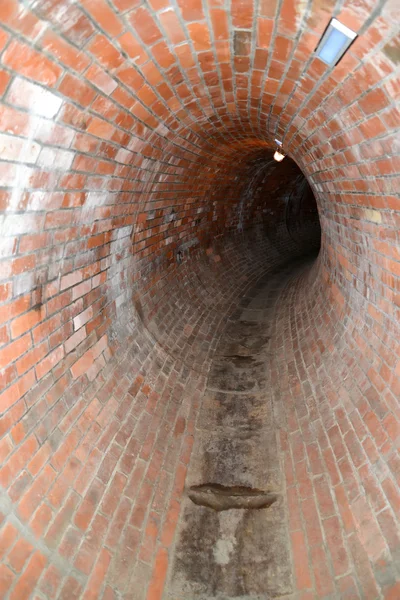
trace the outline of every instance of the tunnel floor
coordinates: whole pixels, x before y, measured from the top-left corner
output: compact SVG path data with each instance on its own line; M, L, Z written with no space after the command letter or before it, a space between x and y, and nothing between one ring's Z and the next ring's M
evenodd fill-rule
M229 319L218 343L208 376L196 426L194 447L186 481L181 514L165 597L169 600L192 600L231 599L264 600L271 598L300 599L381 598L376 581L398 581L398 574L365 518L365 494L370 500L374 491L370 474L364 469L364 489L356 479L339 443L338 426L348 446L357 444L342 408L332 393L329 408L321 389L322 368L318 374L299 348L299 340L308 334L308 329L303 330L302 308L296 301L296 291L305 287L313 263L312 259L293 263L264 278L242 300L238 309ZM238 489L248 503L258 494L267 499L265 506L241 507L236 495ZM331 381L332 391L339 382ZM372 572L370 559L377 568Z
M172 600L224 598L253 598L278 597L293 592L293 587L284 474L279 437L282 407L274 376L275 375L278 338L275 329L285 287L296 272L292 265L260 282L241 302L241 306L230 318L217 346L210 370L197 424L193 457L186 484L188 497L185 501L168 598ZM229 508L234 501L238 502L237 488L242 491L241 501L245 495L245 503L264 496L267 506L258 508ZM213 509L203 504L212 504L214 486L223 486L224 496ZM197 496L193 496L193 487L205 484L206 490L202 492L197 487Z

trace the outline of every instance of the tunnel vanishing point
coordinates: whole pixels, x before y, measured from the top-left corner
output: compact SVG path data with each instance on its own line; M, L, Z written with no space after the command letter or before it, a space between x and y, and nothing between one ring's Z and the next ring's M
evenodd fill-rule
M400 47L399 0L0 0L0 598L6 600L400 600ZM332 55L332 43L344 41L343 56ZM285 156L281 163L273 159L277 148Z

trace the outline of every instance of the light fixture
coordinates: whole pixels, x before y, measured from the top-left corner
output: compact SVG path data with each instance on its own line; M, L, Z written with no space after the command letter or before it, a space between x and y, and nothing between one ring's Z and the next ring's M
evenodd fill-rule
M335 66L339 61L354 40L357 36L357 34L334 18L332 18L325 31L316 49L316 55L326 64L330 66Z
M273 157L275 161L280 162L285 158L285 154L280 150L282 149L277 149L275 152Z

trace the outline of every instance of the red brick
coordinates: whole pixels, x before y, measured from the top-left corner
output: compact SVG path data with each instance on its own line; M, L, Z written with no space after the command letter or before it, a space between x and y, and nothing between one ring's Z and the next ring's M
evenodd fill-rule
M80 548L74 563L75 567L77 568L87 575L89 575L101 546L103 538L108 526L108 522L102 515L96 515L93 521L93 524L90 531L90 534L83 543Z
M83 0L82 4L92 17L96 23L112 37L116 37L124 31L124 27L120 19L118 19L115 13L104 0Z
M309 547L316 545L321 545L323 542L322 532L320 524L319 517L315 502L313 498L310 498L302 502L301 506L305 524L308 543Z
M123 530L128 520L132 505L132 503L127 497L123 497L120 502L118 508L116 509L106 541L106 545L112 548L117 545Z
M17 542L8 556L8 562L15 571L20 572L33 550L33 546L25 540L21 538Z
M146 8L140 7L131 13L129 20L137 33L146 44L151 44L158 40L162 37L160 31L152 18Z
M399 597L400 591L400 582L398 582L393 585L391 585L389 589L385 592L385 600L395 600Z
M43 377L61 361L64 356L64 350L63 346L59 346L38 364L35 369L38 380Z
M33 555L24 571L20 577L10 596L10 600L25 600L29 597L37 582L46 564L47 560L43 555L36 551Z
M400 510L400 494L393 482L389 477L383 481L382 486L385 493L395 513L398 514Z
M86 491L98 469L98 467L103 457L103 453L96 448L94 448L90 453L86 459L85 464L75 482L74 487L77 492L81 494Z
M95 566L92 574L88 582L87 586L87 590L82 598L85 600L97 600L104 580L107 574L108 569L111 559L111 555L106 549L102 549L100 553L99 558Z
M319 477L314 480L314 484L320 513L323 518L331 515L335 514L335 508L332 500L332 496L329 485L324 477Z
M141 487L135 505L130 521L132 525L139 528L142 526L153 492L153 487L148 483L144 482Z
M160 548L157 553L155 563L154 569L148 592L145 600L161 600L162 596L167 572L168 564L168 553L164 548Z
M12 480L34 455L38 448L38 443L35 436L31 435L14 453L8 461L8 462L4 464L0 472L0 478L4 486L8 486Z
M61 68L41 54L32 49L27 45L17 41L13 40L4 53L2 59L4 64L25 76L31 78L40 83L52 86L57 82L62 72Z
M354 531L355 527L354 519L353 518L351 508L348 501L343 485L338 485L335 489L336 500L338 505L344 527L345 531L348 532Z
M9 83L11 78L10 74L5 71L1 70L0 71L0 96L3 95Z
M14 543L17 537L18 533L16 528L10 523L5 523L3 527L0 532L0 558L3 558L7 552L11 547Z
M383 109L389 105L389 101L383 90L379 88L368 92L363 98L359 100L359 104L366 115L369 115L377 112Z
M87 372L92 365L94 361L93 352L89 349L71 368L71 372L74 379L78 378Z
M41 579L40 586L41 590L49 600L55 599L61 583L62 575L54 565L50 565L46 571Z
M22 471L19 475L15 477L14 481L10 488L8 493L10 497L13 502L17 502L21 497L24 492L31 483L32 482L32 478L26 471Z
M7 436L0 440L0 462L3 463L11 452L13 451L14 447L14 446L10 437L11 436Z
M374 580L374 576L367 556L357 536L358 535L353 535L348 538L348 542L358 578L358 581L362 592L366 598L371 597L379 597L379 592L377 586Z
M81 596L82 591L82 586L77 580L72 577L68 577L68 578L62 588L60 594L57 598L57 600L69 600L74 599L78 600Z
M38 538L42 537L44 533L51 521L53 517L53 512L51 508L46 504L42 504L37 510L34 515L30 523L30 526L35 536Z
M348 569L348 559L344 544L339 519L335 516L324 520L323 523L328 546L332 561L334 571L337 576L345 573Z
M28 464L28 469L33 476L37 475L40 470L47 460L48 460L52 453L50 444L46 442L38 451L32 459Z
M63 537L71 521L71 519L79 502L77 494L71 493L68 497L63 507L56 514L54 521L46 534L45 538L46 542L51 548L55 548ZM60 547L60 553L64 555L61 549L61 544ZM78 537L77 546L80 540Z
M0 567L0 592L4 598L11 587L11 586L15 578L14 574L6 565L2 564Z
M342 578L338 580L338 585L340 592L340 597L344 599L350 600L357 597L359 593L355 578L349 575Z
M24 520L28 520L36 509L38 498L44 497L47 491L54 480L55 476L54 470L48 464L38 476L37 476L29 490L24 494L18 506L18 511Z
M332 576L329 569L329 561L323 546L314 546L311 550L311 561L312 569L316 584L316 589L318 597L322 598L334 593L334 584Z
M66 66L81 73L89 63L89 59L81 52L77 51L74 47L50 30L46 30L41 39L42 47Z
M311 577L304 535L302 531L296 531L291 534L292 549L294 558L296 585L299 590L307 589L312 587Z
M127 480L126 476L122 474L117 472L114 477L112 481L108 490L104 496L103 501L101 507L102 512L106 515L110 517L114 514L119 502L121 498L121 495L125 487Z
M139 560L144 562L150 564L152 563L157 543L157 539L159 531L160 521L160 517L154 512L150 512L146 525L144 533L144 537L142 543L139 553Z
M48 343L47 341L35 347L26 353L16 362L16 366L18 375L21 375L33 367L38 362L49 352Z
M105 488L104 484L96 479L90 487L84 499L75 516L74 522L80 529L85 530L88 528L100 501L103 496Z
M19 339L9 344L4 348L0 350L0 368L3 368L14 361L25 353L31 346L31 339L29 335L25 335Z

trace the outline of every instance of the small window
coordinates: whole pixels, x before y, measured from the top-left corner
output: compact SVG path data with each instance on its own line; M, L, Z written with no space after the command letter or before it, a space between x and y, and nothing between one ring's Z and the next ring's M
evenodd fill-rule
M326 64L330 66L335 66L339 61L357 36L357 34L334 18L332 18L321 39L321 40L316 49L317 56Z

